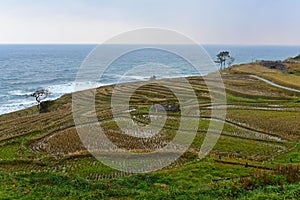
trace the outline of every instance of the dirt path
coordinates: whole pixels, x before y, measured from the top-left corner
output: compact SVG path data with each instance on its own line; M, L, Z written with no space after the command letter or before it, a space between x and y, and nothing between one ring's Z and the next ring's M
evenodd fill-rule
M275 83L271 81L255 75L249 75L249 76L260 80L273 86L279 88L294 92L300 93L300 90L299 90L292 88L286 87Z

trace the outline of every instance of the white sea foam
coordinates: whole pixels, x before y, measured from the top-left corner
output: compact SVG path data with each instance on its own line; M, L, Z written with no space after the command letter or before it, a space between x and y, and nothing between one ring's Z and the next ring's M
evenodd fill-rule
M105 84L90 82L85 82L79 83L71 82L69 83L61 84L45 87L45 89L49 90L52 94L57 95L65 94L75 92L75 88L77 92L79 90L77 89L83 90L87 89L96 88L104 85Z
M17 96L21 96L20 97L13 99L9 100L5 103L0 104L0 114L3 114L12 112L28 108L29 107L36 105L36 102L34 98L29 96L34 91L30 92L21 90L13 90L8 92L9 95ZM75 82L68 82L70 83L59 84L43 87L48 90L52 93L51 94L47 99L50 100L54 100L62 96L62 95L70 93L75 92ZM80 88L80 90L91 89L91 88L95 88L105 85L100 83L87 82L83 82L81 83L76 83L77 85L76 89Z
M9 95L20 96L25 96L30 94L30 93L20 90L12 90L14 91L9 91L8 93Z
M0 114L3 114L12 112L20 110L36 105L36 102L31 100L26 100L26 99L22 102L11 102L7 104L0 105Z

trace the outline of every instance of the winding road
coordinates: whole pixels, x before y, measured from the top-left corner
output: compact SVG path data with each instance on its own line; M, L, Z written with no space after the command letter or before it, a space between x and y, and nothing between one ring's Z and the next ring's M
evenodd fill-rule
M260 80L273 86L276 87L290 91L300 93L300 90L299 90L292 88L286 87L275 83L264 78L254 75L250 75L248 76L253 77Z

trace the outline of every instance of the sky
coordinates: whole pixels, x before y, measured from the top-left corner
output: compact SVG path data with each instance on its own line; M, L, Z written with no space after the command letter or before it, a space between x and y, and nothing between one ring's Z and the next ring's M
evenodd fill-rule
M120 33L146 27L164 28L177 31L202 44L260 45L300 45L300 28L299 24L300 14L299 10L300 6L300 0L0 0L0 44L57 44L62 43L99 44Z

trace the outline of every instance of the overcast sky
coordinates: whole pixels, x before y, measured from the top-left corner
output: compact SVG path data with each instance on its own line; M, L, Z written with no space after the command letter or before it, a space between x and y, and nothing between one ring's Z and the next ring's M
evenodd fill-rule
M300 0L295 0L0 0L0 43L94 43L100 43L117 34L134 29L146 27L157 27L170 29L178 31L192 38L202 44L246 44L255 45L259 44L280 45L300 45Z

